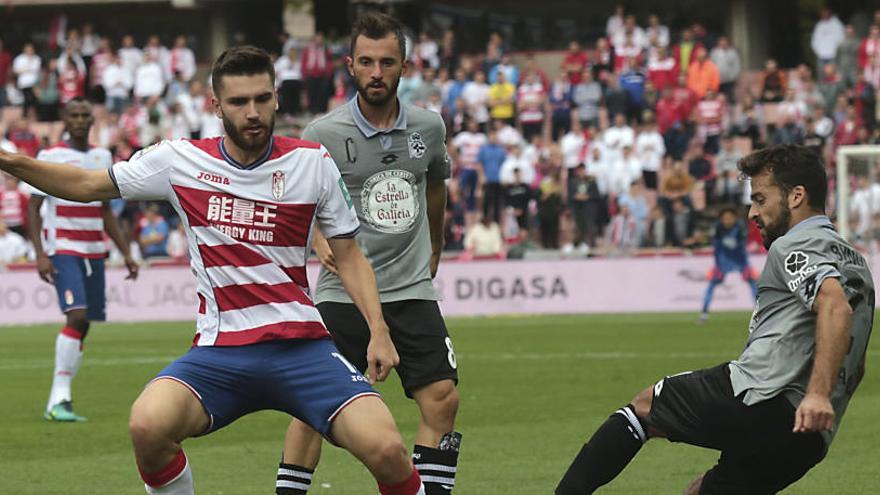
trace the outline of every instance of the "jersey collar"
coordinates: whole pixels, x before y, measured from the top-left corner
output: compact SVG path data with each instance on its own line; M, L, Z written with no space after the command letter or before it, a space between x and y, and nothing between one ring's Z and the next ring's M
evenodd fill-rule
M815 215L803 220L791 228L786 234L790 234L796 231L806 229L812 227L829 227L833 229L833 225L830 219L825 215Z
M355 123L365 138L370 138L378 134L388 134L396 130L405 130L407 126L407 113L404 105L398 100L399 110L398 118L395 123L391 128L381 129L375 127L365 118L360 109L357 102L358 97L357 94L348 102Z
M235 167L244 170L253 170L267 161L268 161L272 153L274 145L274 135L270 139L269 145L263 155L252 163L246 165L239 162L232 157L227 151L224 144L225 137L220 139L218 145L219 150L222 157L226 162Z

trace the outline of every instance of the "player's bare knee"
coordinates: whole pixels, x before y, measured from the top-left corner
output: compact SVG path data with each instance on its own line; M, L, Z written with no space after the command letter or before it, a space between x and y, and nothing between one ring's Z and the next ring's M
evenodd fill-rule
M85 311L79 311L75 310L68 313L67 315L66 322L67 326L73 328L77 331L84 337L88 332L90 324Z
M398 467L402 464L409 464L409 458L407 449L402 440L399 436L382 436L380 441L376 442L375 447L367 457L366 464L372 469L380 468L392 471L394 467Z
M451 380L443 380L445 381L435 383L421 390L415 394L424 420L429 423L448 425L448 429L452 429L459 405L460 398L457 389Z
M637 416L643 420L647 418L651 409L653 398L653 387L648 387L634 397L631 402Z

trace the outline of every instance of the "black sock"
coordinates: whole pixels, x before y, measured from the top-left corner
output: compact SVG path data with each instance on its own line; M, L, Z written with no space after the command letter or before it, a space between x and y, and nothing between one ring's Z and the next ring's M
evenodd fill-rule
M626 466L636 454L647 439L644 429L636 415L633 406L629 405L613 413L600 427L582 448L554 492L558 495L582 495L592 493L598 488L614 479Z
M286 464L282 462L279 465L276 481L276 495L305 495L308 491L310 487L314 470L291 464Z
M441 441L439 448L435 449L419 445L414 445L413 456L414 467L418 471L425 489L425 495L446 495L451 494L454 486L457 467L457 461L461 439L461 435L456 432L446 433Z

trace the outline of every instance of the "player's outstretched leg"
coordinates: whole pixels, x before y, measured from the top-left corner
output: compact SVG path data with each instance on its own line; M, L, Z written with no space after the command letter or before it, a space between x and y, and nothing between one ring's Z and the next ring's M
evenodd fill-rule
M132 406L129 427L138 468L148 494L190 495L194 493L191 469L180 444L186 438L204 433L209 426L210 420L201 404L190 389L178 381L160 378L149 384Z
M413 396L420 409L421 417L413 453L414 464L420 475L425 487L425 495L446 495L452 493L455 481L461 438L461 434L454 431L454 423L459 403L459 395L452 380L441 380L414 391Z
M713 298L715 288L723 282L723 275L717 267L715 267L710 275L710 281L708 286L704 295L704 299L702 308L698 323L705 323L708 319L709 307Z
M85 421L84 417L79 416L73 411L72 402L72 382L76 375L82 359L83 351L83 342L89 328L86 309L74 309L67 312L65 325L61 330L56 338L55 349L55 365L51 390L44 415L45 419L52 421L66 422Z
M419 474L414 468L405 446L391 414L382 400L374 396L364 396L350 403L334 420L331 429L331 437L336 443L350 452L364 464L377 480L380 493L384 495L426 495Z
M644 418L650 411L654 388L650 387L635 397L629 405L616 411L605 421L582 448L555 490L555 495L582 495L592 493L601 486L611 481L623 470L649 438Z
M319 461L322 447L322 436L307 424L295 418L291 422L286 433L281 462L278 469L276 481L276 495L304 495L308 492L317 465Z

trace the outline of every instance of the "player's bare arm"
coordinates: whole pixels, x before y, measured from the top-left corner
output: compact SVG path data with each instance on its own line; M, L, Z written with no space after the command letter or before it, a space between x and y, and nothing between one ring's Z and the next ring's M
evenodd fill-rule
M332 251L326 239L320 231L316 227L313 238L312 247L316 254L322 266L328 271L338 276L338 273L334 256Z
M13 154L0 150L0 169L39 189L48 195L73 201L84 202L113 199L120 197L120 193L110 178L108 171L104 170L88 170L70 165L53 163L38 160L22 154Z
M852 321L852 311L840 282L835 278L827 278L821 285L812 309L817 313L815 354L812 372L805 396L796 412L794 432L809 432L830 430L833 426L835 417L830 398L838 378L838 374L850 342L850 329Z
M445 181L439 180L440 181L429 182L426 189L427 211L429 223L430 235L432 252L430 262L430 272L432 278L436 276L440 258L442 252L444 241L443 231L444 229L444 217L447 197Z
M28 201L29 237L34 247L34 251L36 255L37 268L39 276L42 280L53 285L56 271L54 266L44 250L43 246L41 233L43 229L42 215L39 213L44 200L44 196L36 194L32 194Z
M399 358L390 337L390 331L383 317L374 274L372 268L353 238L329 239L327 241L334 257L340 278L345 289L358 309L364 317L370 329L371 336L367 351L368 377L371 382L382 381L387 377L393 367L399 363Z
M105 231L112 240L119 250L123 257L124 262L128 271L127 279L136 280L139 272L139 267L136 261L132 258L129 243L119 227L116 217L113 213L109 203L104 201L101 208Z

